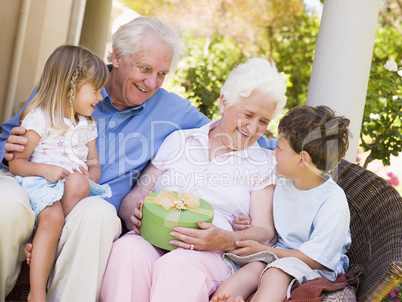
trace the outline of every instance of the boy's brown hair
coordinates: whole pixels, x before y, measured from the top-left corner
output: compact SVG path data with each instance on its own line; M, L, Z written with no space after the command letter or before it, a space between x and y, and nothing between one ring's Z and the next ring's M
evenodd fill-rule
M348 127L350 120L341 116L336 116L334 111L326 106L319 106L315 107L307 106L302 106L291 109L281 120L278 127L278 133L287 139L292 149L297 153L304 151L308 152L314 164L319 170L328 172L335 168L344 156L349 146L349 140L350 133Z

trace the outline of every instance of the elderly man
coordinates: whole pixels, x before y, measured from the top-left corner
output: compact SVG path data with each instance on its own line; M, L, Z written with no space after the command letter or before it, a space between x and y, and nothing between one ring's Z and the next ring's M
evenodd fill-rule
M68 216L58 245L57 260L48 282L48 301L97 301L102 279L112 242L121 234L121 224L116 212L122 199L131 189L140 173L157 150L167 135L177 129L198 127L210 121L186 100L161 88L166 75L178 61L182 50L180 39L176 31L165 23L155 19L140 17L121 27L113 36L113 52L110 57L111 63L111 82L102 92L103 100L97 105L94 115L98 123L98 138L97 143L102 169L101 184L107 183L112 187L113 197L106 200L92 197L84 199ZM30 208L29 197L7 171L7 160L12 160L12 152L23 149L24 138L13 135L24 133L25 129L17 128L19 115L4 124L1 135L0 158L4 157L0 177L0 228L2 233L0 237L0 300L4 300L6 295L12 290L19 272L19 265L24 258L23 247L32 234L34 223L34 215Z

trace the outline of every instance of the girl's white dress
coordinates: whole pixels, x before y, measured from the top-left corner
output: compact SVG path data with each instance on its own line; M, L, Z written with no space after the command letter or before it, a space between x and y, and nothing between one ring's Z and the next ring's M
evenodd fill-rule
M73 172L73 168L79 169L80 165L87 169L86 161L88 152L87 143L97 137L96 121L88 121L85 117L79 116L79 121L76 125L72 125L71 121L65 118L64 122L69 126L68 129L58 129L52 128L48 125L46 114L40 108L36 108L27 114L21 124L25 129L35 131L40 136L40 140L32 153L29 162L42 163L59 166ZM26 189L30 196L31 205L36 217L44 208L61 199L64 192L64 185L65 179L61 180L56 183L51 183L44 178L39 176L34 176L24 177L16 176L17 181ZM112 195L109 185L100 185L88 179L90 186L90 196L109 197Z

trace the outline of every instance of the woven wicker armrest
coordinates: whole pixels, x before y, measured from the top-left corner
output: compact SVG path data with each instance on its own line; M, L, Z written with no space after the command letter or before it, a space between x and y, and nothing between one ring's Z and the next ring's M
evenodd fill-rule
M402 282L402 262L392 262L389 267L384 277L380 281L379 283L374 286L366 296L364 301L381 301L391 290L395 288L395 286Z
M347 254L350 259L350 263L358 265L364 269L357 292L357 301L380 301L398 284L402 282L402 196L382 178L358 165L343 160L333 177L344 190L348 201L351 214L351 226L352 244Z

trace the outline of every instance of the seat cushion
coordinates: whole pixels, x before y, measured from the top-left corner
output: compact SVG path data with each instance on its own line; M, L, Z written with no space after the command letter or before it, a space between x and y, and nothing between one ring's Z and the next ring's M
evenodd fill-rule
M340 290L332 293L326 294L322 302L356 302L356 296L354 290L349 287L345 287L343 290Z

